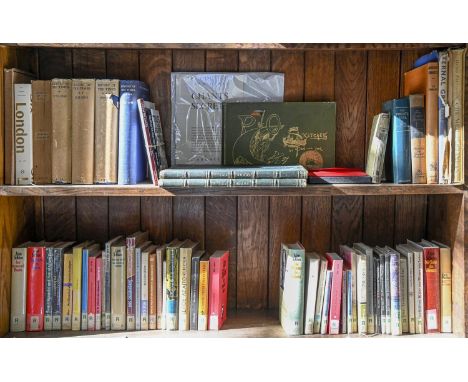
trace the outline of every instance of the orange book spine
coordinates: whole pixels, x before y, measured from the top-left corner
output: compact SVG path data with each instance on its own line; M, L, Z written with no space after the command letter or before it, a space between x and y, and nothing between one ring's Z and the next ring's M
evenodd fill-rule
M425 294L424 298L425 310L425 333L436 333L440 332L440 282L439 278L440 270L440 261L439 248L424 248L423 252L424 262L424 278Z

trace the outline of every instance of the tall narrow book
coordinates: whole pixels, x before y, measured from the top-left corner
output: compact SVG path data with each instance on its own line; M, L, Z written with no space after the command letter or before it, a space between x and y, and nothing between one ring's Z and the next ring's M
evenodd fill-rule
M140 314L140 330L148 330L150 322L149 315L149 293L150 289L149 268L149 259L150 255L154 253L156 246L152 245L149 241L148 245L144 246L141 253L141 291ZM156 319L154 319L154 323L156 324ZM155 307L154 310L155 313Z
M424 94L415 94L409 96L410 114L411 151L412 182L418 184L427 184L426 154L426 145L424 99Z
M209 325L209 330L220 330L227 318L227 308L228 277L229 255L229 251L222 250L214 252L212 256L210 256L209 277ZM302 322L302 317L300 317L300 318Z
M353 249L366 257L366 278L367 276L366 285L366 304L367 326L367 334L371 334L375 333L375 318L374 289L375 291L374 282L374 259L373 252L372 248L368 246L363 243L354 243Z
M209 260L210 256L207 252L200 258L199 294L198 317L198 323L197 327L199 331L207 331L208 327L209 291L209 268L210 264Z
M72 278L72 330L80 330L81 328L82 290L82 278L83 250L93 242L87 241L73 247L73 258L72 263L73 267Z
M99 248L99 246L95 247L93 246L88 256L88 285L87 292L88 290L87 303L87 330L92 331L96 331L96 314L97 316L96 307L96 277L97 259L101 257L102 252Z
M368 317L367 308L367 260L365 255L359 252L357 255L357 303L358 333L361 334L367 334Z
M142 304L143 272L143 256L146 249L151 243L149 240L135 247L135 301L135 330L142 330L141 326L142 320ZM147 302L148 304L147 297L147 254L146 256L146 283L145 306L145 321L144 323L147 328L143 330L148 330Z
M44 330L47 331L52 330L52 305L53 283L53 275L54 253L53 248L57 243L52 243L46 247L45 264L45 284L44 307Z
M20 185L28 185L32 184L33 164L33 139L32 116L32 105L31 84L14 84L14 102L15 112L14 125L15 129L14 134L14 151L15 161L14 165L15 169L15 184Z
M167 245L166 252L166 313L165 311L166 319L166 330L177 330L178 328L179 286L179 271L180 249L182 242L176 239Z
M438 105L438 129L439 137L438 135L439 158L439 183L443 184L447 184L451 182L450 175L451 174L450 167L450 155L451 150L449 137L448 120L449 113L448 96L448 81L449 73L448 69L449 65L448 60L448 51L440 51L438 55L439 70Z
M192 255L199 243L187 240L180 246L179 273L179 319L178 326L179 330L185 331L190 329L190 297L191 275L191 265Z
M157 287L156 264L156 246L151 246L148 250L149 255L148 258L148 312L149 322L148 326L149 330L153 330L157 329Z
M348 286L348 289L351 289L351 308L352 316L351 329L351 333L358 333L358 320L357 291L357 263L358 257L356 252L351 248L345 245L340 245L340 255L344 261L344 266L351 271L351 285ZM348 332L349 334L349 327Z
M441 332L446 333L452 332L452 273L451 248L446 245L436 241L431 241L439 247L440 257L440 277L441 309Z
M191 263L190 293L190 330L198 330L198 316L199 294L200 272L200 261L205 252L201 250L197 250L192 256Z
M101 320L103 329L107 330L111 330L111 249L114 244L123 238L122 236L118 236L105 243L105 247L104 251L102 255L102 269L103 273L102 280L102 287L101 310L102 308Z
M68 250L64 253L63 262L63 285L62 292L63 290L62 299L62 323L61 330L72 330L72 313L73 305L72 301L73 285L73 250Z
M111 266L110 289L110 295L111 297L110 306L111 330L125 330L126 326L126 288L127 284L126 269L126 240L122 238L111 244Z
M156 323L157 329L163 329L163 318L165 323L165 315L163 316L163 312L167 306L162 302L166 297L164 290L166 286L166 276L163 272L163 264L166 260L166 247L167 246L163 245L156 248Z
M341 301L342 288L343 268L343 259L335 253L326 253L325 256L328 262L328 270L332 270L332 279L330 297L330 308L329 315L328 334L339 334L340 332Z
M322 255L320 255L320 260L321 258L320 264L319 277L317 291L316 305L315 310L315 314L313 326L313 334L320 334L323 305L324 301L325 287L327 275L327 262L326 258Z
M305 253L305 274L304 297L305 306L304 307L305 314L304 315L304 334L313 334L313 330L315 313L317 294L318 285L321 261L320 255L316 253Z
M424 313L425 307L424 276L424 259L423 254L422 247L411 241L407 239L407 247L413 252L414 260L414 274L415 296L415 333L420 334L424 333L425 322Z
M96 286L95 291L96 305L95 326L95 330L97 331L101 330L102 323L101 318L102 320L102 277L103 273L102 262L102 255L105 251L101 251L101 255L96 259Z
M52 283L53 287L52 294L52 330L62 330L62 300L64 280L64 257L65 253L71 249L73 242L65 242L55 245L53 249L53 268Z
M81 330L88 330L88 310L89 296L88 289L90 284L89 281L89 257L99 251L99 244L95 243L87 246L82 250L82 262L81 297ZM92 271L95 272L95 263ZM93 313L93 326L94 324L94 311ZM95 280L92 281L94 287Z
M408 286L408 318L409 334L416 334L416 327L415 304L415 288L414 265L414 254L412 250L409 246L404 244L396 245L396 249L400 252L401 256L405 256L407 259L408 276L407 280Z
M39 244L36 246L28 247L27 256L27 280L26 303L26 331L42 331L44 328L44 309L45 287L45 266L46 244Z
M330 302L331 294L331 286L333 275L332 270L326 270L326 279L324 293L324 298L320 330L320 334L327 334L328 330Z
M368 150L366 165L366 173L372 177L372 183L380 183L383 176L385 156L389 131L389 125L390 119L388 113L379 113L373 117L371 133Z

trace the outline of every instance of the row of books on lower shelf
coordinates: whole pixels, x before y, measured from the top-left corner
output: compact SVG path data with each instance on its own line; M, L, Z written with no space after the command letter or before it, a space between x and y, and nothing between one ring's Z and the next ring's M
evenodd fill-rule
M402 335L400 334L447 333L452 332L451 252L449 247L441 243L424 240L418 243L408 240L406 244L397 245L396 250L389 247L371 247L361 243L356 243L351 247L344 245L340 246L340 254L327 252L324 256L316 253L306 253L301 244L282 244L280 270L280 322L288 335L315 334L348 334L357 333L365 335L381 334Z
M100 245L91 241L76 244L72 242L28 242L12 249L11 309L10 332L53 330L152 330L156 329L177 330L219 330L227 318L228 251L216 251L211 255L202 250L198 250L199 244L189 240L181 241L176 239L165 245L156 246L148 238L148 232L137 232L127 237L118 236L106 243L103 251Z

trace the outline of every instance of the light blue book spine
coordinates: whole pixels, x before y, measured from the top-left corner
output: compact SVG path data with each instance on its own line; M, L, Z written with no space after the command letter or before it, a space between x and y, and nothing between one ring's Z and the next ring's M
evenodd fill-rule
M393 165L394 183L412 183L411 162L411 137L409 109L409 98L407 97L406 97L393 101L392 116L392 149Z
M142 257L141 248L136 248L135 251L135 322L136 320L135 329L137 330L141 330L141 263Z
M391 335L402 335L401 314L400 289L400 255L397 253L391 253L390 258L390 284L391 306Z
M87 330L88 328L87 322L88 314L87 307L88 309L88 266L89 250L85 248L82 252L82 284L81 307L81 330Z

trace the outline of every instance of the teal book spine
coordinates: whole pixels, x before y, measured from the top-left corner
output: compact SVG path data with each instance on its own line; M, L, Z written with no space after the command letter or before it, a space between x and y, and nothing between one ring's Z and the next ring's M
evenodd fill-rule
M82 289L81 302L81 330L87 330L88 328L87 322L88 314L88 267L89 249L84 248L82 252L82 278L81 285Z

